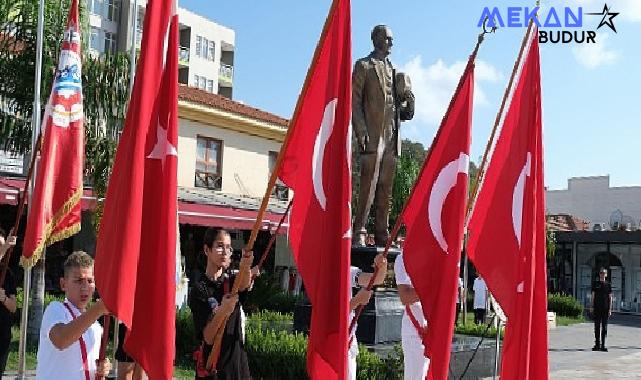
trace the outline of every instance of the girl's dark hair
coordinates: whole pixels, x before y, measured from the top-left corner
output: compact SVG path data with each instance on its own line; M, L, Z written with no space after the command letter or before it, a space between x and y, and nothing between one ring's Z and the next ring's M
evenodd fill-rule
M223 229L216 229L212 227L209 227L205 232L203 240L204 245L211 249L213 246L214 242L218 240L220 238L226 236L230 236L229 232Z

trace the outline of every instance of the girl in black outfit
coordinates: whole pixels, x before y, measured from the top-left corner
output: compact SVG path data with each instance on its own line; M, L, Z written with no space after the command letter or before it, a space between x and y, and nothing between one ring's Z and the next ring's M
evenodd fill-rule
M232 249L230 235L224 230L215 230L210 228L205 232L204 241L204 253L208 259L204 276L196 283L190 294L189 305L192 311L197 340L202 342L200 353L201 359L196 363L196 380L242 380L251 379L242 334L240 305L244 300L251 283L251 274L249 268L253 259L252 253L248 253L242 256L240 268L247 271L244 276L247 280L239 287L239 294L233 297L229 295L234 283L235 275L227 273L231 260ZM214 338L214 320L225 316L229 316L225 326L219 355L215 371L207 372L204 368L211 351Z

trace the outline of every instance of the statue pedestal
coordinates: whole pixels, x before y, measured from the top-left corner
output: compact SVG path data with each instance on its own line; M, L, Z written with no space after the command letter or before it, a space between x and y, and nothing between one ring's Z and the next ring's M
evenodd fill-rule
M358 342L366 344L376 344L384 342L397 342L401 340L401 322L404 309L401 303L396 288L386 288L376 289L369 303L365 307L359 319L356 334ZM368 273L373 272L372 264L375 257L378 253L382 253L384 249L380 247L367 246L363 247L353 246L351 252L352 266L356 266ZM306 298L304 302L296 305L294 316L294 330L308 334L311 315L311 306ZM388 254L388 276L386 282L390 282L393 275L393 264L397 255L401 253L399 249L391 248Z
M376 344L384 342L396 342L401 340L401 321L404 308L400 301L396 288L389 287L375 289L374 293L370 301L365 307L358 321L358 326L356 332L356 336L359 343L370 344ZM383 252L385 248L372 246L360 247L356 246L352 247L351 256L352 266L356 266L369 273L373 272L372 264L375 256L379 253ZM400 250L395 248L391 248L388 253L388 275L386 279L387 284L392 283L394 261Z

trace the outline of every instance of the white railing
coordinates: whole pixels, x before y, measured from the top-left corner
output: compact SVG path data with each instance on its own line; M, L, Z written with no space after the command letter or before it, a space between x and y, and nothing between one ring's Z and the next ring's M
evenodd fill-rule
M179 64L185 65L189 65L189 60L190 52L189 48L184 47L180 46L182 47L179 47L179 56L178 60Z
M219 83L231 84L233 81L233 66L225 64L221 64L219 72Z

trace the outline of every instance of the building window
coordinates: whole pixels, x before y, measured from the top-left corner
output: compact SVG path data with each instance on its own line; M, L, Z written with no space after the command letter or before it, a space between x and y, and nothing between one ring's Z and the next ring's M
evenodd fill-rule
M193 86L197 88L208 92L213 93L214 86L214 82L213 80L209 80L205 77L204 76L194 75L194 82Z
M208 52L207 59L213 62L214 61L215 53L215 46L214 41L209 41L208 48Z
M203 37L202 40L201 46L201 50L200 57L207 59L209 52L209 40Z
M104 42L105 40L104 47L104 52L107 53L115 53L116 49L116 38L115 33L105 32L105 37Z
M222 141L215 139L199 136L197 136L197 151L195 177L195 186L216 190L221 190L222 186Z
M289 196L289 190L287 186L279 179L277 179L276 183L272 191L271 196L280 200L287 201ZM278 152L271 151L268 153L269 159L269 175L268 182L271 176L277 160Z
M137 46L140 46L142 40L142 36L144 23L145 9L141 7L139 7L137 14L136 38L136 42Z
M201 36L196 36L196 43L195 47L196 55L198 57L202 56L199 54L201 54L202 38Z
M103 9L103 0L89 0L89 4L90 12L93 14L98 15L102 15Z
M100 41L101 43L100 35L100 31L96 28L92 27L91 29L90 36L90 46L92 50L94 50L98 52L102 52Z
M107 2L106 6L107 10L106 14L107 18L109 21L118 22L119 17L120 1L121 0L106 0Z
M195 45L196 52L196 56L207 60L214 61L215 55L215 42L207 39L207 38L200 36L196 36L196 47Z

